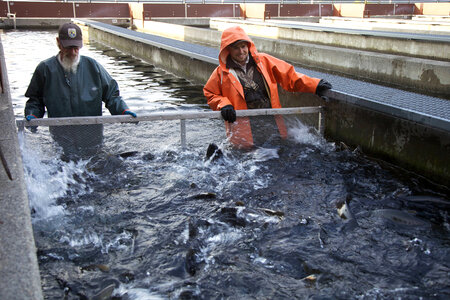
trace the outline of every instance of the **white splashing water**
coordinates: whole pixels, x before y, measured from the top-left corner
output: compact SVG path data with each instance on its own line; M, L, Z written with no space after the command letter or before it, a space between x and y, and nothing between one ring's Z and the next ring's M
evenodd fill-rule
M103 236L99 235L95 232L87 233L87 234L80 230L80 232L75 232L73 235L75 236L69 236L67 235L60 238L60 242L69 244L71 247L76 248L80 248L88 245L92 245L96 247L103 247Z
M279 158L278 152L278 148L257 148L253 153L253 157L255 162L262 162L267 161L271 159L275 159Z
M133 247L130 246L133 242L133 237L131 233L127 232L123 232L117 236L112 240L106 243L106 244L102 249L102 253L106 254L112 249L116 250L133 251Z
M288 129L288 135L291 139L300 144L305 144L314 146L323 149L330 149L334 148L333 143L328 143L323 136L319 135L315 129L311 127L304 125L300 120L296 119L295 121L290 122Z
M135 287L124 285L126 284L122 284L114 291L113 295L120 296L127 296L131 299L136 300L161 300L168 299L165 297L157 294L146 289L140 288L133 288Z
M225 227L223 228L225 231L209 236L210 232L209 230L199 230L200 235L203 235L205 239L205 245L199 249L200 251L197 255L197 260L206 262L204 267L205 271L215 264L215 254L220 253L229 246L234 244L244 236L241 230L228 226L222 223ZM214 223L218 223L210 219L209 222Z
M71 162L64 162L54 157L47 160L39 148L28 146L24 133L19 133L19 142L22 153L22 157L30 207L34 211L33 216L33 222L44 219L48 219L52 217L64 215L66 212L63 206L57 204L58 198L67 196L71 190L71 186L77 186L77 195L88 192L87 186L83 183L78 182L75 178L80 177L86 170L87 161Z

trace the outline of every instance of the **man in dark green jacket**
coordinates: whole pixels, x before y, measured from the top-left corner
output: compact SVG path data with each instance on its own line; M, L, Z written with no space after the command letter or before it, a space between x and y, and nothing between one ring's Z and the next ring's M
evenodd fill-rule
M81 28L75 24L67 23L60 26L57 41L60 51L57 55L43 61L37 66L25 95L28 99L25 108L25 116L27 120L43 117L46 111L49 118L55 117L102 116L102 101L112 115L128 114L136 118L135 113L130 110L120 95L118 84L98 62L91 58L79 55L79 50L83 45ZM71 150L86 146L86 139L92 138L88 135L95 135L98 139L92 144L97 144L102 141L102 126L94 126L72 127L62 126L50 128L53 136L61 145L69 143ZM98 140L99 132L101 136L100 141Z

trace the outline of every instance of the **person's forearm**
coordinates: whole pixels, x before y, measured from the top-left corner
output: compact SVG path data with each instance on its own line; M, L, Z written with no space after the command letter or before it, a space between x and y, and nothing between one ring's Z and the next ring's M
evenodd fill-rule
M43 117L45 112L45 108L41 101L39 99L35 98L30 98L27 102L25 106L24 114L25 116L32 115L36 117L37 118L41 118Z

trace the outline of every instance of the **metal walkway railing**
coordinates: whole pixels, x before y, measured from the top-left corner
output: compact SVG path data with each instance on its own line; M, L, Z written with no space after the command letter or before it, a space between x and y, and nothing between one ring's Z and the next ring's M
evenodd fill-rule
M24 119L15 121L19 131L23 131L25 127L44 126L86 125L116 123L134 123L144 121L173 120L180 120L181 143L182 149L186 148L186 129L185 120L192 119L207 119L222 118L220 111L195 111L191 112L168 112L152 113L138 116L134 118L128 115L97 116L79 117L45 118L34 119L27 121ZM319 113L317 128L319 133L323 133L323 120L322 107L300 107L290 108L268 109L236 110L237 117L268 116L273 115L311 114L314 113Z

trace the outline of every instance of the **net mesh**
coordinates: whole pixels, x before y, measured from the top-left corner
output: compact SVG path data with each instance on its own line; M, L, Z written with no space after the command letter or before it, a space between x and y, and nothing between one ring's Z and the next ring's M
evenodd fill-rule
M163 120L141 121L133 123L126 123L120 122L100 124L66 125L59 124L59 126L51 125L28 126L23 130L19 130L23 135L25 140L29 147L36 148L44 146L49 155L49 159L56 154L66 161L70 160L87 159L99 153L114 154L119 154L123 156L132 155L136 153L151 153L162 148L177 151L181 149L206 149L211 142L222 146L228 144L224 121L220 119L201 118L184 120ZM275 116L258 116L249 118L255 146L262 146L269 143L275 143L280 136ZM316 113L298 115L286 115L282 117L288 128L294 126L299 119L313 130L317 130L320 116Z

